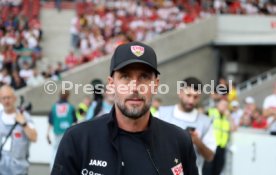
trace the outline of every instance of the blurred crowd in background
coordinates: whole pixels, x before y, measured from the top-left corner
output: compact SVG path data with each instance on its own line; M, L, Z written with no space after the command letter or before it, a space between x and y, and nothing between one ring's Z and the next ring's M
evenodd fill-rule
M0 70L1 68L0 77L0 83L10 85L15 89L19 89L28 85L36 85L36 77L38 73L38 70L36 70L36 62L42 58L42 49L40 44L42 36L42 31L40 22L39 18L40 6L40 2L35 0L31 2L23 0L11 1L1 1L0 10Z
M199 111L205 113L211 108L215 108L219 101L224 100L227 102L227 108L225 112L229 118L235 131L239 128L249 128L262 129L264 130L269 129L270 125L276 120L273 117L269 119L269 115L265 115L264 109L269 108L267 103L274 103L272 102L266 102L267 100L263 101L263 107L258 109L255 98L248 96L244 99L239 99L238 94L236 88L234 84L229 85L229 80L222 78L218 81L217 85L222 86L227 89L223 92L216 92L208 96L205 100L203 99L202 103L198 107ZM108 113L113 104L113 97L107 94L95 94L92 98L88 96L84 98L84 99L76 108L76 115L79 122L92 119L104 113ZM158 117L158 111L159 107L163 105L162 102L162 97L155 97L152 102L151 111L153 115ZM90 83L94 86L98 83L102 83L102 80L94 80ZM273 88L273 94L276 94L276 82ZM97 108L96 113L94 110Z
M203 18L218 14L237 14L252 15L256 14L271 15L276 14L276 3L272 0L259 1L259 0L211 0L151 0L133 1L121 0L117 1L111 0L78 0L76 6L76 15L71 21L71 29L70 27L72 49L65 59L65 64L69 69L83 63L94 60L104 55L112 53L117 46L128 41L148 41L160 34L174 29L185 28L187 24L195 22Z
M46 70L41 70L36 61L43 59L43 54L41 44L43 37L43 30L41 26L39 17L41 5L39 0L1 0L0 6L0 83L11 85L14 89L19 89L26 86L39 86L48 78L55 80L61 80L60 73L76 66L90 61L94 61L103 56L112 53L117 46L128 41L149 41L159 34L179 28L184 28L189 24L216 14L241 14L252 15L256 14L271 15L276 14L276 3L272 0L234 0L229 1L225 0L195 0L191 1L185 0L151 0L133 1L121 0L117 1L111 0L75 0L76 15L71 21L70 33L71 33L71 49L66 57L64 62L60 62L46 66Z

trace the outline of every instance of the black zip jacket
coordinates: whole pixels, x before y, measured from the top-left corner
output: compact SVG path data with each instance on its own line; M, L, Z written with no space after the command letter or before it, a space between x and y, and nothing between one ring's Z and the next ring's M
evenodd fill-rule
M119 148L119 143L118 134L119 130L116 119L114 107L111 112L95 120L82 123L74 126L67 130L59 146L54 165L51 175L121 175L122 167L124 166ZM192 142L189 133L174 125L165 122L153 117L150 117L150 122L143 141L146 147L148 155L151 160L158 175L198 175L198 170L196 164L196 158ZM180 173L183 169L183 174Z

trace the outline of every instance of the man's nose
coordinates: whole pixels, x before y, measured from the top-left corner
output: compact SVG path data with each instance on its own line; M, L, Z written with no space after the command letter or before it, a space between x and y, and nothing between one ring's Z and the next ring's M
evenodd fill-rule
M189 97L188 100L189 103L194 103L195 100L194 97Z
M129 91L132 93L138 92L138 89L137 80L132 80L129 84Z

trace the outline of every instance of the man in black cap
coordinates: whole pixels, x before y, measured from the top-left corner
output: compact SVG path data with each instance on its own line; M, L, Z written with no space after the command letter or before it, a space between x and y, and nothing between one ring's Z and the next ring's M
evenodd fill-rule
M191 138L187 132L173 125L169 124L151 116L150 111L151 101L154 93L157 91L159 82L156 55L152 48L144 44L137 42L131 42L117 47L111 60L110 75L108 78L109 93L114 93L114 101L115 103L111 112L95 120L82 123L68 129L62 140L56 157L52 175L89 175L91 174L104 175L198 175L198 171L195 163L196 159Z

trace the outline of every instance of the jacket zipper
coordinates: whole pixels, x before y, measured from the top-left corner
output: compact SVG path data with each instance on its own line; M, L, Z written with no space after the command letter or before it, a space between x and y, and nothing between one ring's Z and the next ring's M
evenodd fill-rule
M151 155L151 153L149 149L147 147L146 150L151 161L154 167L157 172L158 175L160 175L159 169L157 167Z

